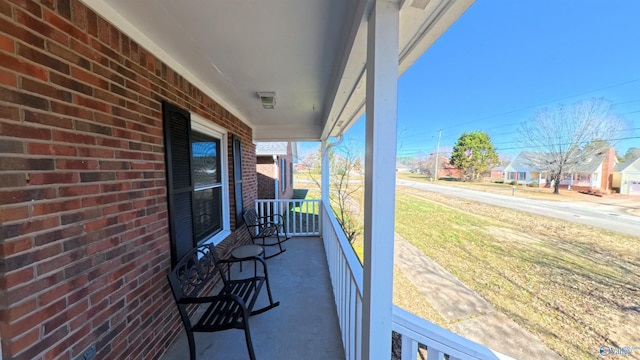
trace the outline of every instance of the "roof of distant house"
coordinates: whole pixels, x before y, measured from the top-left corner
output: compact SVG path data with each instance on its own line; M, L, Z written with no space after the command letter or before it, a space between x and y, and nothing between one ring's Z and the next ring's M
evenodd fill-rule
M636 158L636 159L619 163L615 166L614 171L617 172L638 171L640 171L640 157Z
M575 170L576 173L594 173L602 163L606 157L606 153L602 152L593 156L592 158L587 159L587 161L578 164Z
M597 154L590 158L585 161L578 164L573 173L594 173L602 163L606 156L606 152L602 152ZM530 171L542 171L539 169L534 169L531 167L529 159L537 153L533 152L522 152L506 167L511 170L532 172Z
M256 155L258 156L287 155L287 142L256 142ZM295 160L297 157L297 146L296 142L291 142L292 154Z
M530 152L522 152L518 154L504 170L510 169L511 170L525 172L537 171L536 169L532 169L529 163L529 158L536 153Z

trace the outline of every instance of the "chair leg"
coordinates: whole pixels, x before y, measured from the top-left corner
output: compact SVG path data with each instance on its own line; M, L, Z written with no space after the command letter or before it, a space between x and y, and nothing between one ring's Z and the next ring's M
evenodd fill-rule
M190 356L190 360L196 360L196 353L194 337L192 332L187 331L187 335L189 347Z
M272 296L270 285L270 281L269 280L267 267L265 265L264 270L264 274L267 290L268 297L270 302L271 306L278 306L279 302L278 303L274 303Z
M266 266L263 268L264 280L266 283L267 289L267 293L270 304L262 308L257 310L253 310L251 313L251 316L260 314L274 308L279 306L281 302L274 302L273 299L271 291L270 284L268 276L268 270Z
M245 318L244 321L244 326L245 338L250 359L255 360L255 355L251 339L249 327L249 323L247 318Z
M278 251L274 254L266 256L266 248L265 250L265 254L264 259L266 260L281 254L287 250L283 249L281 244L282 242L279 236L276 232L277 241L278 242L266 244L266 239L264 236L262 239L262 246L276 246L276 244L279 248L279 251Z

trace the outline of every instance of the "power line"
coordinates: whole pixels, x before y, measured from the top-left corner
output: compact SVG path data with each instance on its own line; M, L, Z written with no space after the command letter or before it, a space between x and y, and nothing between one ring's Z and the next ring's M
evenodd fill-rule
M525 149L538 148L550 146L568 146L573 144L571 143L558 143L558 144L536 145L530 145L518 147L504 148L496 148L496 151L501 150L499 151L512 150L520 150ZM607 141L619 141L636 139L640 139L640 136L632 136L634 137L612 138L606 139L602 139L600 140ZM589 142L585 142L583 143L577 145L580 145L586 144Z
M448 127L444 127L441 129L454 129L461 126L505 115L536 107L571 98L606 89L618 87L632 83L639 82L640 78L631 80L607 86L574 95L567 96L546 102L534 105L530 105L500 113L495 114L460 123ZM613 106L626 104L640 101L640 99L633 99L611 104ZM504 127L516 126L522 122L518 123L501 125L487 129L489 130ZM404 140L427 135L425 134L416 134L404 138ZM639 110L620 114L621 115L626 115L640 112Z

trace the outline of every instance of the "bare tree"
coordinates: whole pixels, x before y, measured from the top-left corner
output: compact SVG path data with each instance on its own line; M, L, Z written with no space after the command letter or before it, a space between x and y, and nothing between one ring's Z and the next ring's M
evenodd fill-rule
M330 196L331 206L348 240L352 243L362 230L362 225L359 217L360 207L359 203L354 197L361 189L362 161L358 145L356 141L351 141L346 144L337 147L334 154L330 157L331 174L330 179L331 191Z
M359 217L360 203L354 198L362 188L361 174L363 170L361 156L357 142L349 140L347 143L327 150L329 154L329 172L330 192L329 197L331 207L348 240L352 243L362 230L362 225ZM305 166L308 177L321 189L321 176L319 172L322 158L321 149L318 149L303 156L301 161Z
M624 127L623 123L619 117L614 114L611 102L598 98L579 102L569 105L560 104L553 108L545 108L537 112L531 120L522 124L519 130L519 137L522 145L535 152L528 157L529 166L534 169L549 172L554 188L554 194L559 194L559 186L564 174L569 174L574 172L578 165L603 152L610 145L609 141L613 140L613 135Z

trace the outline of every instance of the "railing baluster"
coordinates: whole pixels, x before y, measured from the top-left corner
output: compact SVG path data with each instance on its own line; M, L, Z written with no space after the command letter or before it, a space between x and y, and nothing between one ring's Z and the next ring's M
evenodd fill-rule
M321 205L321 200L314 199L310 200L302 199L291 199L269 200L262 199L255 202L255 210L259 217L271 217L277 214L282 215L285 222L284 227L288 234L294 236L319 236L324 228L329 233L334 233L333 242L339 247L339 241L334 229L331 226L331 222L327 222L327 228L323 227L322 219L324 215L323 207Z
M429 350L428 348L427 350L427 360L443 360L445 354L442 352L435 349Z
M415 360L417 357L418 347L418 343L407 335L401 333L401 360Z

